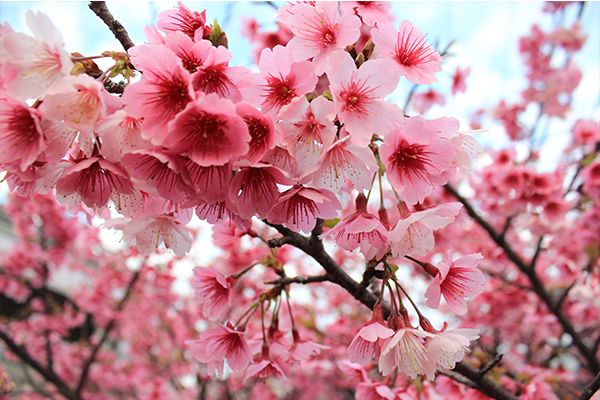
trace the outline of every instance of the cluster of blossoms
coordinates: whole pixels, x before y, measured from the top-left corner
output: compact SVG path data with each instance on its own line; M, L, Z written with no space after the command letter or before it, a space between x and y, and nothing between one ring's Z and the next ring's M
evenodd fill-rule
M105 52L116 64L102 73L90 59L64 50L61 35L44 14L28 12L27 20L35 38L12 30L8 24L0 26L0 168L11 191L48 202L52 191L61 205L106 219L104 227L120 229L133 249L145 257L164 247L183 257L191 250L194 237L186 226L194 216L213 225L213 240L224 253L208 267L195 267L192 287L203 318L195 327L186 302L172 315L163 307L153 318L159 325L172 318L176 326L166 350L182 359L180 346L203 365L197 371L203 397L210 393L200 378L217 374L224 382L233 370L235 388L268 378L294 379L298 388L313 385L356 389L356 399L409 399L418 396L464 398L466 392L444 376L436 379L436 371L455 368L486 326L498 328L501 297L484 290L484 285L499 287L510 280L499 267L485 265L493 280L489 283L477 266L483 258L507 264L508 243L521 242L518 253L532 251L526 236L541 236L527 276L535 283L535 262L572 279L582 297L590 295L580 266L587 258L573 253L584 246L590 259L597 249L597 208L600 203L600 162L583 156L574 177L584 178L577 210L589 217L569 226L564 215L574 206L563 187L564 171L538 173L534 165L516 162L516 154L506 149L493 154L494 162L471 179L480 211L489 214L489 232L498 232L497 248L480 239L486 232L466 223L466 212L476 214L461 195L449 196L453 186L443 187L459 175L469 175L472 161L483 149L470 134L459 131L459 120L447 117L431 119L409 114L387 99L403 80L423 86L436 82L443 55L428 45L424 34L407 20L395 25L385 2L290 2L278 10L278 33L259 33L258 23L247 19L243 33L255 43L258 72L228 64L232 57L219 24L207 25L207 17L182 5L160 14L156 26L145 27L147 43L127 48L127 53ZM577 67L554 68L541 49L547 42L571 52L581 48L584 38L576 27L521 41L532 81L520 109L508 109L503 103L495 110L512 140L526 134L517 118L528 102L538 102L544 115L564 117L570 106L564 99L579 83ZM339 284L327 294L327 305L340 311L349 293L373 309L372 319L338 313L336 321L319 330L316 310L292 302L291 285L326 281ZM478 296L474 303L484 316L466 316L460 329L435 329L420 309L438 309L443 296L447 307L459 315L467 314L466 298ZM582 119L574 127L573 153L597 154L598 122ZM560 246L560 263L553 263L551 254L539 256L543 236L577 232L584 236L576 247ZM410 264L412 275L431 279L423 304L410 293L410 284L396 275L400 264ZM171 279L144 269L141 276L157 280L159 306L180 301L169 294ZM446 100L431 88L413 97L412 109L419 114ZM10 297L24 299L31 291L13 279L21 274L15 258L13 276L0 280ZM99 325L112 327L115 320L87 294L81 294L87 314L100 314ZM157 388L147 398L170 398L167 381L146 371L135 380L152 379ZM288 243L311 255L327 272L316 276L307 261L298 259ZM467 69L454 72L451 93L464 92ZM252 384L251 398L276 398L265 383ZM103 277L123 291L124 279L102 263ZM548 389L542 376L523 385L525 392ZM167 377L195 373L178 363L168 367ZM66 327L77 327L85 314L75 312L63 321ZM35 285L43 287L48 275L40 263ZM525 311L523 315L536 324L549 315ZM363 281L353 281L340 266L362 273ZM77 396L88 379L85 364L77 387ZM129 83L120 86L107 79L121 74ZM127 339L138 333L133 326L118 332ZM106 335L97 347L78 349L94 358ZM322 381L304 373L299 365L322 374ZM60 255L35 254L60 265ZM508 335L507 343L517 347L524 338ZM402 299L410 302L419 324L412 319ZM144 315L144 295L140 295L137 319ZM515 306L528 300L515 288ZM510 229L511 220L522 215L518 228ZM589 310L584 310L583 327L590 324ZM334 243L330 258L322 242ZM35 348L36 357L45 350L41 340ZM567 312L576 321L576 303ZM141 348L153 350L150 337ZM511 390L520 384L504 379ZM548 294L533 284L541 298ZM546 283L557 284L549 272ZM200 337L189 332L200 326ZM103 362L118 356L108 352ZM534 374L534 368L514 373ZM522 227L534 220L526 234ZM122 301L110 310L121 311ZM481 342L497 349L483 336Z

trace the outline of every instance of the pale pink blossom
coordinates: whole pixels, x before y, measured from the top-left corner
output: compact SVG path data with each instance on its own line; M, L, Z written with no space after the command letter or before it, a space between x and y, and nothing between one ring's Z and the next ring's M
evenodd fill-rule
M151 143L142 137L142 133L141 126L143 119L139 119L128 116L124 110L120 110L106 117L98 124L94 130L101 139L102 143L101 153L108 161L117 162L121 160L123 155L133 150L152 147Z
M422 203L426 197L431 194L434 184L444 184L435 179L451 166L456 154L451 144L437 134L436 127L432 122L417 116L406 120L405 124L401 126L388 135L380 149L381 158L387 169L386 175L390 183L403 199L411 204Z
M369 380L365 382L361 382L356 386L355 399L358 400L395 400L397 397L387 384L382 382L373 382Z
M249 347L244 337L244 332L237 331L229 322L227 325L221 326L203 331L197 340L189 340L184 343L190 347L189 352L194 358L203 363L209 363L226 359L228 364L235 373L244 370L250 362L252 357Z
M429 354L429 358L435 361L440 368L449 369L454 369L457 362L459 362L463 359L471 341L475 340L479 338L479 329L452 329L445 331L435 333L426 340L425 346ZM428 380L433 380L435 376L435 364L431 363L431 367L426 374Z
M40 112L10 97L0 97L0 164L17 164L23 173L30 165L34 163L44 150L46 146L42 130Z
M368 212L366 207L367 203L366 197L361 193L356 197L356 211L337 223L338 224L324 235L329 236L333 236L338 246L350 251L359 248L366 260L370 260L374 258L378 260L382 258L387 252L390 240L387 230L378 218Z
M194 290L196 301L202 305L202 314L211 320L219 320L228 312L232 301L232 287L235 282L234 278L227 278L218 271L211 268L195 267L193 271L194 275L192 282L192 287Z
M444 95L432 89L430 89L425 92L419 93L415 95L412 100L412 108L419 114L425 114L432 106L436 104L441 106L445 105L446 101Z
M248 151L251 138L244 120L236 112L235 105L229 100L221 98L214 92L187 104L187 108L180 112L170 125L170 130L163 140L163 144L169 152L187 156L196 163L202 166L221 165L225 164L244 154Z
M361 18L364 23L369 26L375 26L375 24L380 24L393 21L394 17L392 13L390 13L391 4L387 1L344 1L340 3L341 7L349 9Z
M273 357L263 355L263 358L259 360L255 360L248 366L245 377L245 381L249 379L258 380L272 378L279 380L288 380L288 374L286 366L277 358L271 358Z
M299 332L295 329L292 329L293 339L293 343L289 350L291 358L297 361L302 361L313 357L319 355L322 351L331 348L328 346L322 345L315 342L311 340L305 340L300 338Z
M260 74L255 75L254 83L249 87L242 90L245 100L261 108L261 112L268 112L275 116L282 107L290 103L295 98L312 92L316 86L318 78L314 71L314 65L307 61L295 61L294 57L290 50L282 46L276 46L271 50L266 48L261 52L259 64Z
M341 205L334 193L324 189L314 189L300 185L296 185L281 194L277 200L267 218L270 223L276 224L280 224L296 232L311 232L316 225L317 218L326 219L336 218Z
M456 202L454 203L446 203L424 211L414 212L402 217L395 226L389 233L391 241L391 252L394 257L403 257L408 254L426 256L427 252L433 249L435 242L433 231L441 229L453 222L462 205Z
M379 302L374 308L373 316L370 321L361 328L355 336L348 348L349 360L354 363L361 362L370 362L373 358L378 359L381 352L381 348L385 343L385 339L389 338L395 334L394 330L390 329L386 324L383 318L383 308Z
M432 334L416 329L403 327L398 330L391 338L387 339L382 349L379 359L379 371L385 376L389 375L396 366L403 373L413 379L417 378L418 375L425 375L432 362L429 358L423 339L432 336Z
M374 133L384 136L395 126L403 121L403 114L397 105L384 101L384 97L396 89L400 76L399 72L389 60L368 60L358 70L352 58L346 51L334 51L329 58L326 70L334 103L338 117L350 134L352 143L360 147L365 147L369 144Z
M17 99L23 101L29 98L35 98L43 94L45 90L60 82L70 75L73 64L69 55L63 48L64 42L60 33L45 14L39 12L35 14L28 9L25 16L28 27L33 31L35 39L20 32L4 32L0 38L0 58L2 62L0 69L0 81L4 81L4 86L11 95Z
M600 124L593 120L578 120L574 126L573 131L574 141L578 144L584 144L595 143L600 141Z
M400 71L401 76L405 76L410 82L418 84L430 84L437 80L435 73L441 71L441 63L442 59L437 51L426 45L426 38L418 28L414 27L410 21L404 20L400 25L397 31L391 23L386 23L378 24L377 28L372 30L373 41L379 50L378 58L385 58L395 61L395 68Z
M459 67L457 67L452 77L453 78L453 82L451 90L453 95L455 95L458 93L462 93L466 92L466 79L470 73L470 68L462 69Z
M281 121L276 127L280 135L280 141L297 160L299 168L298 175L306 171L311 167L318 163L324 153L332 144L335 138L336 131L333 123L335 112L333 103L320 96L310 102L303 96L294 100L288 105L282 108L279 114Z
M164 11L159 14L157 25L163 32L168 33L182 32L194 40L195 34L199 29L202 34L205 28L206 18L205 10L201 13L196 12L189 9L180 2L179 1L177 9Z
M371 184L374 172L378 171L377 161L371 149L357 146L351 143L347 135L341 139L336 141L332 145L322 156L320 162L304 173L312 178L311 186L317 188L322 188L330 190L336 193L340 191L347 179L353 184L354 188L360 191L371 189Z
M434 278L430 285L425 293L426 301L427 306L435 309L439 306L440 298L443 294L445 300L453 311L459 314L465 314L467 310L465 297L473 297L483 292L486 279L481 271L476 268L479 262L483 257L480 253L463 256L453 261L451 252L447 251L444 255L444 261L439 262L437 266L439 273Z
M100 119L106 115L105 96L101 93L104 89L101 83L87 75L79 75L77 76L71 76L62 80L60 86L55 86L48 91L40 108L45 118L57 121L62 121L68 126L74 129L81 130L91 130Z
M297 4L289 9L290 14L285 18L285 22L296 36L285 46L291 50L297 60L306 60L311 58L317 75L323 74L327 57L335 50L342 50L347 46L356 42L360 35L361 20L353 15L347 15L338 20L338 3L328 1L317 1L314 5L306 4Z

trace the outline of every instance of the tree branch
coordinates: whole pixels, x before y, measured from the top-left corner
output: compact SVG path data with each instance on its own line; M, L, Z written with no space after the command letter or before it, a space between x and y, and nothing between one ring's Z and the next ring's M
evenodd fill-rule
M585 359L587 363L587 368L593 373L600 371L600 361L590 349L585 344L581 336L575 329L570 320L563 312L549 292L546 289L536 273L534 269L530 268L531 263L527 264L520 256L515 253L511 247L499 233L485 220L475 211L469 202L456 191L450 184L446 184L445 189L457 199L463 205L469 216L475 220L489 235L498 246L503 249L508 258L516 265L518 269L528 277L532 285L532 289L556 317L563 328L564 332L568 333L572 338L574 344Z
M123 26L115 19L108 9L104 1L93 1L89 3L89 7L109 28L112 32L116 38L121 44L126 51L135 45L131 40L127 32Z
M378 299L378 297L361 284L350 277L331 257L326 251L319 237L322 232L322 220L318 220L316 227L311 234L310 238L300 234L280 225L266 223L287 238L285 243L293 246L301 250L315 259L325 270L330 282L335 283L342 287L357 300L371 309L373 308ZM480 370L463 361L456 364L455 371L471 380L478 390L488 396L498 400L518 400L512 394L489 378L480 374ZM388 316L391 310L389 304L384 304Z
M587 400L591 399L592 396L600 390L600 373L598 373L591 383L587 385L584 389L582 393L578 398L577 400Z
M65 382L51 369L43 367L38 361L31 357L31 356L24 347L15 343L4 331L0 330L0 337L6 344L9 349L23 362L30 366L43 376L47 381L52 383L56 386L57 390L69 400L81 400L80 395L69 388Z
M94 347L88 359L83 366L81 376L76 391L79 396L86 382L90 368L96 357L99 350L116 324L117 318L113 316L107 325L99 342ZM134 273L128 284L125 294L115 309L115 314L122 310L132 290L133 286L139 277L141 268Z

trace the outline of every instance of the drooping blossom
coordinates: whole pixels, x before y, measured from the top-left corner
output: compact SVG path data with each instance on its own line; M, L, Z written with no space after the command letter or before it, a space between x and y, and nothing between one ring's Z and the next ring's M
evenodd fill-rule
M314 65L307 61L295 61L294 56L288 48L281 46L276 46L271 50L266 48L261 52L259 64L260 74L255 75L254 83L249 87L242 90L245 100L261 108L261 112L268 112L275 116L282 107L290 103L295 98L314 91L318 78L314 72Z
M346 51L334 51L329 58L326 70L335 107L338 117L350 134L352 143L360 147L365 147L369 144L374 133L384 136L403 120L403 115L400 109L395 105L382 99L389 94L397 87L400 77L399 71L395 68L389 60L368 60L358 70L352 58Z
M357 400L393 400L397 399L396 395L390 388L386 383L368 380L368 381L358 383L356 387L355 398Z
M381 348L384 344L386 339L390 337L396 333L387 326L383 318L383 309L381 303L377 303L374 308L373 316L370 321L361 328L355 336L348 348L349 360L354 363L363 362L370 362L373 358L378 359L381 352Z
M146 192L157 195L166 200L176 202L180 202L193 193L192 183L185 166L185 160L179 156L163 153L159 150L140 149L127 153L120 162L125 167L129 173L131 177L138 180L138 188Z
M426 340L425 346L429 354L429 358L434 361L440 368L447 369L454 369L457 362L459 362L463 359L471 341L479 338L479 329L452 329L446 331L434 333ZM426 374L428 380L433 380L435 376L435 364L432 363Z
M289 15L285 17L285 23L295 35L286 46L291 50L297 60L306 60L311 58L317 75L323 74L327 58L334 50L342 50L347 46L356 42L360 35L360 29L361 23L358 17L351 15L344 15L338 22L338 4L334 2L320 1L313 4L298 4L288 8Z
M20 32L4 32L0 38L0 54L2 61L0 68L0 82L4 81L5 88L14 98L23 101L29 98L35 98L43 94L45 90L60 82L70 75L73 64L69 55L64 49L64 42L62 36L46 15L40 12L34 13L29 9L25 15L27 25L34 34L35 39Z
M349 136L345 136L333 143L331 147L323 154L320 162L304 173L312 178L311 186L317 188L322 188L330 190L337 194L340 190L348 179L358 191L370 190L373 174L378 170L377 161L369 148L360 147L351 143Z
M439 262L437 266L439 272L433 279L425 294L427 307L436 309L439 305L440 299L442 295L451 309L458 314L465 314L467 310L465 297L473 297L483 292L486 279L481 271L476 268L479 262L483 257L480 253L463 256L453 261L451 252L447 251L444 255L444 261Z
M453 222L462 205L457 202L453 203L445 203L427 210L404 214L401 213L401 218L389 233L391 241L391 252L394 257L403 257L408 254L426 256L427 252L433 249L435 242L433 231L441 229Z
M426 36L408 20L404 20L400 25L397 31L391 23L386 23L378 24L377 28L372 30L372 36L374 44L381 50L377 58L385 58L395 61L395 68L400 71L401 76L405 76L410 82L418 84L430 84L437 80L435 73L441 71L441 63L442 59L437 51L426 45Z
M426 120L419 116L416 116L406 120L405 124L389 134L380 149L381 158L387 169L387 179L404 200L412 204L422 203L425 198L431 194L434 185L446 183L436 178L451 166L456 154L451 144L446 140L439 137L434 124L430 121Z
M197 360L203 363L209 363L226 359L228 364L234 372L242 371L247 367L250 362L252 357L250 349L244 337L244 332L237 331L228 321L227 325L221 326L203 331L197 340L189 340L185 342L189 347L190 354ZM223 371L219 371L221 376Z
M462 93L466 92L466 79L470 73L470 68L462 69L459 67L457 67L452 77L453 78L453 82L451 90L453 95L455 95L458 93Z
M125 107L125 111L134 118L144 118L142 126L144 138L151 139L156 146L162 144L168 131L168 125L178 113L185 109L186 105L197 97L192 86L190 74L183 66L182 61L171 51L163 46L155 45L142 45L129 48L132 63L137 67L144 70L140 81L127 86L122 97Z
M396 365L400 371L414 380L419 375L425 375L432 362L429 358L425 346L423 338L431 337L431 334L414 328L401 327L393 336L386 340L385 344L382 348L378 366L381 373L385 376L389 375Z
M231 162L223 165L205 166L200 165L189 159L186 164L186 168L190 177L192 185L195 191L190 200L197 200L203 203L214 203L223 201L228 198L233 174Z
M143 149L152 147L151 143L143 138L141 126L143 119L139 119L128 116L124 110L120 110L106 117L96 126L94 130L101 139L102 143L101 154L108 160L114 162L119 162L122 158L124 154L136 149Z
M324 235L329 236L333 236L338 246L350 251L359 248L366 260L370 260L374 258L378 260L382 258L387 252L390 240L387 230L378 218L367 211L367 199L361 192L356 198L356 211L337 223L338 224Z
M282 121L275 126L280 134L281 144L285 146L296 159L299 165L299 175L318 163L322 155L331 145L335 138L335 128L333 124L335 113L333 103L320 96L309 103L304 95L283 108L278 115Z
M125 194L133 194L134 188L128 173L122 166L110 162L101 157L97 156L78 160L71 166L65 169L56 185L57 200L75 204L77 199L83 202L90 208L100 208L106 206L113 192Z
M578 120L575 124L573 130L573 134L575 143L580 144L586 144L595 143L600 141L600 124L593 120Z
M296 361L302 361L313 357L319 355L322 351L331 348L328 346L322 345L315 342L311 340L302 339L299 334L298 330L294 328L292 330L293 339L293 343L289 350L290 357Z
M311 232L316 225L317 218L324 219L329 219L337 217L341 205L334 193L324 189L314 189L300 185L296 185L281 194L277 200L267 218L270 223L276 224L280 224L296 232Z
M10 97L0 97L0 164L4 165L13 163L18 165L18 167L23 173L36 160L45 149L46 145L42 131L40 112Z
M251 138L244 120L236 112L235 105L229 100L221 98L216 93L211 93L187 104L185 110L178 114L171 124L171 128L163 141L163 145L167 148L168 152L187 156L196 163L202 166L221 165L233 160L247 152Z
M236 103L236 113L242 118L246 124L251 138L248 152L242 156L242 159L247 161L252 164L259 162L263 157L267 151L275 147L277 138L273 118L268 114L264 114L248 103L242 102Z
M217 271L211 268L195 267L193 271L194 275L192 282L192 287L196 296L196 301L200 303L202 307L202 314L211 320L219 320L228 312L232 301L232 287L235 282L234 278L227 278Z

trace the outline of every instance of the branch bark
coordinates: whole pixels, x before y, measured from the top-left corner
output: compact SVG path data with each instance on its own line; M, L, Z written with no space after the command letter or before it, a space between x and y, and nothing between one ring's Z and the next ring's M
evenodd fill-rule
M285 240L273 243L276 244L283 243L291 245L301 250L315 259L325 270L330 282L335 283L342 287L357 300L371 309L373 309L378 297L361 284L350 277L331 257L326 251L319 237L322 233L323 225L323 221L319 219L315 228L312 232L309 238L280 225L273 224L269 224L285 237ZM478 369L463 361L456 364L454 371L464 376L473 382L473 386L489 397L499 400L517 400L517 398L504 388L496 383L484 374ZM390 310L390 305L386 304L386 312L389 316Z
M577 400L587 400L591 399L592 396L600 390L600 373L598 373L591 383L587 385L584 389L582 393L578 398Z
M468 201L458 193L456 189L449 184L445 185L445 190L452 195L463 205L469 216L475 220L489 235L494 242L502 249L510 260L516 265L519 270L527 276L532 286L532 289L546 305L551 313L555 315L563 329L567 333L572 337L573 343L577 348L586 361L588 370L595 374L600 371L600 361L595 355L593 351L586 346L580 334L575 329L569 318L564 313L560 305L547 290L532 267L535 262L536 256L530 263L526 263L520 256L516 254L509 244L505 241L504 237L500 234L485 220L476 212Z
M121 44L126 51L135 45L131 40L125 28L115 19L108 9L104 1L93 1L89 3L89 7L109 28L116 38Z

